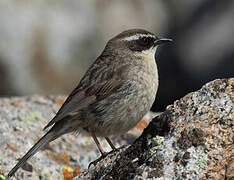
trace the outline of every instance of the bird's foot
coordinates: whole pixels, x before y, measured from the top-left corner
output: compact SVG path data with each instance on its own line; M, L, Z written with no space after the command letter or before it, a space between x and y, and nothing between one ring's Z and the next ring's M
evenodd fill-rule
M121 146L123 147L113 149L112 151L108 152L103 152L101 156L97 159L89 163L88 168L89 169L91 165L94 165L94 167L97 163L103 159L108 155L116 152L125 147L126 146Z
M97 159L89 163L88 168L89 169L91 165L95 165L94 166L100 161L106 157L110 152L109 153L105 152L103 152L101 156Z

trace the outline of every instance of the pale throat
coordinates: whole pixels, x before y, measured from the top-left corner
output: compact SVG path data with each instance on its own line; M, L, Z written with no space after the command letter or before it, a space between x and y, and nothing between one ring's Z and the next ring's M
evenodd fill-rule
M155 54L157 49L157 45L156 47L153 47L149 49L141 51L142 52L136 52L135 55L139 57L141 57L142 60L148 61L156 65L155 58Z
M157 49L157 45L156 47L153 47L147 50L146 50L136 53L136 56L140 57L145 63L144 63L146 66L149 74L151 74L152 80L151 78L152 82L153 89L157 89L158 83L158 71L156 62L155 58L155 54Z

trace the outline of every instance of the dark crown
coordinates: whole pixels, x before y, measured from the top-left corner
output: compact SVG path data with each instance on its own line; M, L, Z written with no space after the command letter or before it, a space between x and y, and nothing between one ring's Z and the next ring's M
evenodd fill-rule
M113 42L117 42L123 46L124 47L126 47L132 51L141 51L149 49L153 47L154 45L154 43L158 38L152 33L142 29L133 29L125 31L124 31L116 36L109 41Z
M113 54L122 54L125 52L129 53L129 51L134 52L139 52L147 50L151 50L155 48L157 46L168 42L172 42L172 40L171 39L163 38L159 38L152 33L148 31L141 29L129 29L131 30L124 31L116 36L110 40L108 42L102 54L103 56Z

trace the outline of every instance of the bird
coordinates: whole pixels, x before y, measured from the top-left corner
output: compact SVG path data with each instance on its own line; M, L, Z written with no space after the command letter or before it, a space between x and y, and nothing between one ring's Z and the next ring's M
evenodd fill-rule
M172 39L164 38L160 38L148 31L143 29L130 29L124 31L110 39L102 52L86 72L76 88L72 91L56 114L54 118L45 126L44 130L49 129L45 135L28 151L10 171L6 177L7 179L13 176L17 170L25 164L27 160L48 143L67 133L76 132L86 132L90 134L97 146L102 156L104 156L105 152L98 141L97 137L104 137L112 149L116 149L114 145L109 138L109 136L117 136L125 133L136 125L150 109L155 99L159 83L157 66L155 58L155 54L158 46L172 41Z

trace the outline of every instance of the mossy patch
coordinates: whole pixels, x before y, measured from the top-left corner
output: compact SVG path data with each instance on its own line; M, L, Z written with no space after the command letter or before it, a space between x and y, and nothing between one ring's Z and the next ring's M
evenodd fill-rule
M25 116L21 115L19 116L19 120L25 122L30 123L36 121L34 120L38 120L42 122L46 122L46 120L44 119L39 111L33 111L31 112L30 112L26 115Z

